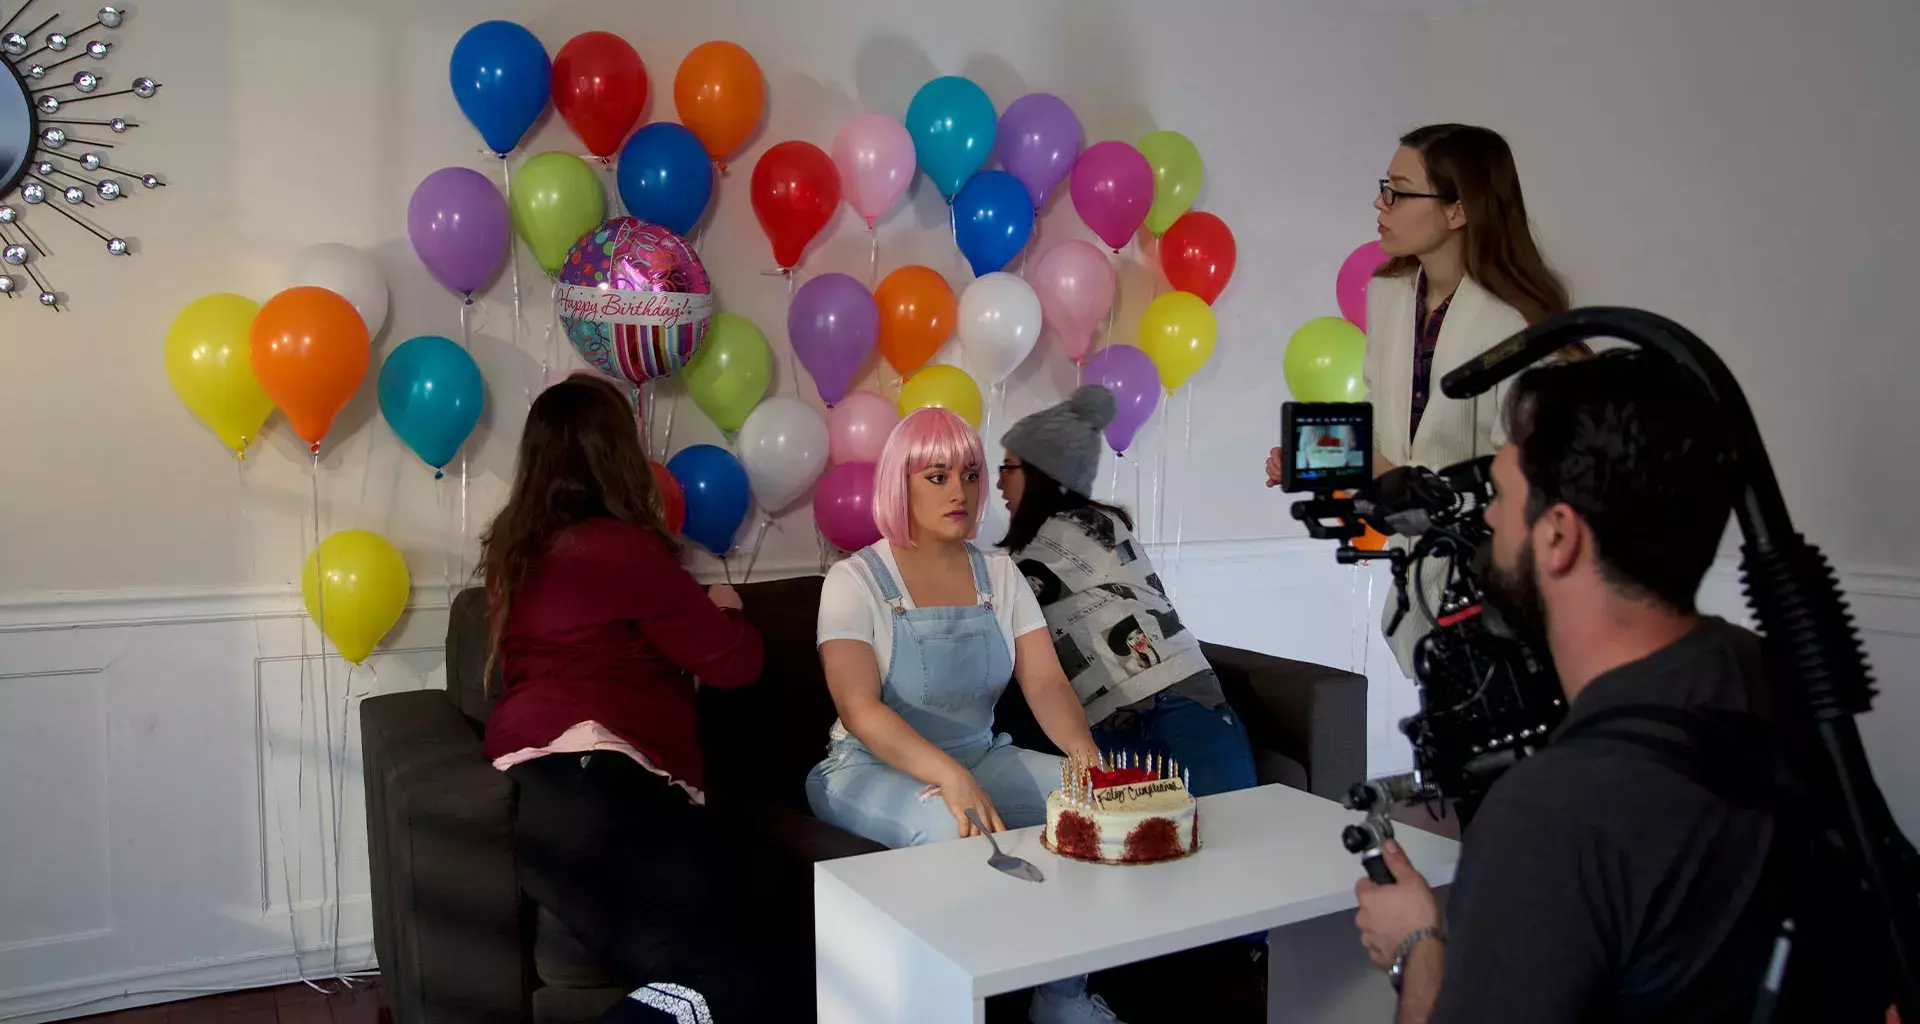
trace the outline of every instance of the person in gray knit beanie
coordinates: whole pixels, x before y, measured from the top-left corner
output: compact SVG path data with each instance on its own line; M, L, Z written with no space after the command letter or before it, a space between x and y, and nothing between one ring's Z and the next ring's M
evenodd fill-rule
M1189 786L1196 796L1253 787L1257 782L1250 743L1198 641L1178 616L1144 546L1132 535L1133 523L1126 510L1092 499L1104 444L1101 432L1115 417L1114 395L1101 386L1083 386L1066 401L1018 421L1003 437L1006 456L999 473L999 489L1009 509L1009 530L1001 543L1034 591L1052 633L1055 651L1077 694L1096 741L1104 749L1167 754L1191 770ZM1005 725L1019 743L1046 750L1011 719Z
M1083 497L1091 498L1103 447L1101 432L1113 419L1117 408L1111 391L1097 384L1078 387L1067 401L1021 419L1003 436L1003 446L1025 463L1035 467L1067 489Z

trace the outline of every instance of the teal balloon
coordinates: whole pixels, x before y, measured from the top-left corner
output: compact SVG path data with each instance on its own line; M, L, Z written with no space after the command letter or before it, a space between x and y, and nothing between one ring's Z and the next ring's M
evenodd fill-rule
M387 358L380 371L377 390L382 415L405 444L437 471L449 463L478 423L484 404L484 380L476 363L464 348L443 336L420 336L402 343Z
M946 199L951 200L970 177L987 163L996 141L996 116L991 100L977 84L961 76L944 76L930 81L916 93L909 106L905 123L914 143L918 163Z
M668 461L666 469L680 483L685 496L686 514L682 534L723 558L733 548L736 534L746 517L750 504L749 480L744 469L732 453L715 445L695 445L682 450Z

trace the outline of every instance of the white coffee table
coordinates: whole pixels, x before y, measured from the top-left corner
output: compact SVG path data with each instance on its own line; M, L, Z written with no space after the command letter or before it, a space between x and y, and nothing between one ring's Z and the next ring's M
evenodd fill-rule
M1282 786L1268 786L1200 801L1201 852L1179 861L1149 866L1101 866L1062 860L1042 848L1037 827L1000 836L1003 848L1038 865L1047 881L1035 885L988 868L988 845L982 837L817 863L815 867L817 1007L820 1024L981 1024L985 997L1271 929L1270 1020L1390 1020L1393 994L1360 948L1350 917L1360 865L1339 843L1341 828L1359 817L1331 801ZM1437 886L1451 882L1459 851L1456 842L1404 827L1396 833L1415 865Z

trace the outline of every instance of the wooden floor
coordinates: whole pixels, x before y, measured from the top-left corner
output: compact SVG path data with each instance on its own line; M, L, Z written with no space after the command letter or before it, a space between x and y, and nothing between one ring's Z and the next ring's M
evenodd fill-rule
M274 1024L386 1024L383 994L376 979L373 984L359 983L350 991L337 982L320 982L334 994L326 995L300 984L185 1000L82 1018L93 1024Z

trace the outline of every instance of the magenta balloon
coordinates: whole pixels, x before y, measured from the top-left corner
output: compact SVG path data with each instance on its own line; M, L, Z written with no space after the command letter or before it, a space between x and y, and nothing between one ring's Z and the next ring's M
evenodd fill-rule
M1367 325L1367 289L1376 270L1390 258L1377 241L1370 241L1358 247L1345 259L1337 275L1336 288L1336 299L1342 315L1364 331Z
M879 540L881 535L874 519L872 506L875 474L875 465L871 462L846 462L831 467L818 481L813 500L814 517L823 537L842 551L857 551Z
M821 398L830 405L840 401L871 355L878 337L879 311L871 293L853 277L844 274L832 273L816 276L802 285L792 299L787 321L790 342L796 355L814 378Z
M1116 252L1122 249L1144 223L1154 196L1154 172L1148 160L1132 145L1117 141L1104 141L1086 149L1074 164L1071 176L1071 194L1074 206L1084 223Z
M1080 381L1081 385L1098 385L1106 387L1115 396L1115 417L1105 429L1105 436L1115 452L1122 452L1130 446L1137 432L1150 418L1157 406L1162 389L1158 370L1150 358L1140 349L1127 345L1111 345L1090 355L1081 366Z
M874 392L863 390L852 393L829 410L826 417L829 436L829 460L834 465L850 462L877 462L888 437L900 418L896 403Z
M489 283L505 262L510 246L509 210L499 190L482 173L466 168L448 167L431 173L415 188L408 206L408 233L416 253L434 276L454 291L469 297Z
M1049 93L1033 93L1015 100L1002 114L998 123L994 153L1002 167L1025 185L1036 209L1043 206L1052 189L1068 177L1082 148L1081 124L1066 102Z

